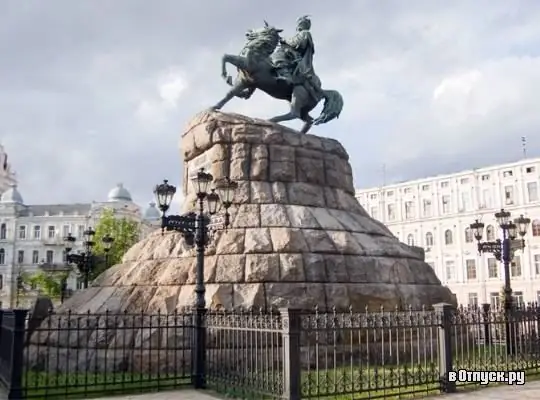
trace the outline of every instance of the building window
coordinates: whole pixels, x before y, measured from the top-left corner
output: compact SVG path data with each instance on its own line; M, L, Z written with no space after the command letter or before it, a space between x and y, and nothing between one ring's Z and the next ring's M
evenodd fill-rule
M32 262L33 264L37 264L39 261L39 251L37 250L33 250L32 255Z
M445 262L445 272L446 280L449 281L454 280L455 278L455 262L451 260L449 260Z
M48 250L46 253L46 261L48 264L52 264L54 261L54 252L52 250Z
M33 229L33 235L34 239L38 239L37 240L41 239L41 226L39 225L35 225Z
M18 237L23 240L26 239L26 226L22 225L23 226L19 226L19 233Z
M540 304L540 291L537 291L537 301L536 299L537 304Z
M469 178L465 177L466 178L461 178L460 180L460 184L464 185L469 183Z
M441 188L445 188L449 187L449 182L447 181L443 181L445 182L441 182Z
M413 234L409 234L407 237L407 244L410 246L414 246L414 238Z
M370 197L371 200L376 200L377 198L377 194L371 194Z
M540 220L537 219L532 222L532 235L537 237L540 236Z
M537 182L528 182L527 185L528 198L529 202L534 202L538 201L539 197L538 196L538 186Z
M513 292L513 299L516 305L521 307L524 305L523 292L519 291L515 291L517 292Z
M503 177L508 178L508 177L512 177L513 176L513 172L512 170L508 170L503 172Z
M423 216L426 217L431 217L432 213L432 204L431 200L425 199L423 201Z
M85 225L79 225L78 227L78 231L77 235L79 236L76 236L80 239L84 237Z
M18 252L18 256L17 258L18 264L23 264L24 262L24 250L19 250Z
M486 228L486 237L487 241L494 241L495 239L495 230L493 226L492 225L488 225Z
M387 191L386 193L387 197L392 197L394 194L394 192L392 191Z
M522 275L522 271L520 258L521 257L516 255L512 261L510 270L512 278L513 277L519 277Z
M477 293L468 293L468 304L471 306L478 306L478 297Z
M430 187L429 185L422 185L421 190L424 191L428 191Z
M408 219L413 219L415 216L414 204L412 201L409 201L405 202L405 218Z
M492 279L497 278L498 278L499 272L499 266L498 262L495 258L491 257L492 258L488 258L488 277Z
M432 246L434 245L434 241L433 234L429 232L427 232L425 238L425 242L427 247Z
M490 304L493 309L499 309L500 307L500 293L496 292L491 292L490 295Z
M2 223L0 226L0 239L2 239L2 240L7 238L7 227L5 223Z
M393 221L396 219L395 208L395 204L388 204L387 209L388 215L388 219L389 221Z
M535 273L536 275L540 275L540 254L535 254L534 257L534 263Z
M473 234L471 229L470 228L466 228L465 231L465 242L468 243L472 243L473 241Z
M412 189L409 187L410 188L406 188L402 191L406 194L407 194L411 193Z
M526 169L526 173L531 173L535 172L535 167L533 166L528 167Z
M448 195L444 195L446 196L442 196L442 211L445 215L446 214L450 212L450 196Z
M0 251L0 265L4 265L5 263L5 249L1 248Z
M0 275L0 289L3 289L3 282L4 284L3 279L3 275Z
M471 209L470 197L468 192L465 192L461 193L461 207L462 211L467 211Z
M473 259L468 259L470 260L466 260L466 264L467 280L473 280L477 279L476 261Z
M65 225L64 224L62 233L64 238L68 236L70 232L70 225ZM375 219L377 218L375 217L374 217Z
M492 201L491 190L489 189L484 189L482 193L483 203L481 206L481 208L491 208L492 206Z
M484 181L489 181L490 177L490 175L489 174L485 174L481 176L481 180Z
M372 218L374 219L378 219L378 207L371 207L370 213ZM67 236L67 235L68 234L64 235Z
M513 186L505 186L504 188L505 204L508 205L513 205L514 203L514 190Z
M52 239L53 237L54 239L56 235L55 226L48 226L48 238Z
M449 229L447 229L444 234L445 244L448 245L452 245L453 243L453 234L451 230Z

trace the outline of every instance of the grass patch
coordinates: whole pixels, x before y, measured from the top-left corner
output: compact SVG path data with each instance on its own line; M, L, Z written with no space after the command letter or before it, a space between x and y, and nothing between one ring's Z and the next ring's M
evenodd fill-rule
M92 398L124 394L142 393L179 388L188 386L192 383L190 377L179 378L178 376L158 375L127 373L57 373L28 371L25 375L23 381L23 395L29 399L71 399Z

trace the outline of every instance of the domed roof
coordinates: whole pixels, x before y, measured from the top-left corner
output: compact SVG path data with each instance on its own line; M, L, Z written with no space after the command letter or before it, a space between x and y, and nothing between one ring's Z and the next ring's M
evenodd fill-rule
M149 202L149 207L145 210L144 215L144 219L147 220L156 220L161 218L161 214L159 210L156 207L156 203L154 202Z
M116 187L111 190L110 191L108 195L108 200L112 202L117 201L125 201L132 202L132 198L130 192L126 189L124 188L122 183L118 183Z
M11 203L24 204L24 202L22 196L18 190L16 185L12 185L9 189L4 192L1 197L0 200L1 203Z

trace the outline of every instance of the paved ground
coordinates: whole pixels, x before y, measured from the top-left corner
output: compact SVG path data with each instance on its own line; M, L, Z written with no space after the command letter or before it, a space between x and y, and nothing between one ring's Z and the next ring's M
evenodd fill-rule
M433 400L437 399L452 400L534 400L540 400L540 381L532 381L534 382L527 383L523 386L497 386L490 388L479 389L471 392L463 393L451 394L443 396L440 395L429 398Z
M468 400L540 400L540 381L534 381L521 386L498 386L490 388L480 389L472 392L433 396L429 399ZM164 392L142 395L136 395L113 397L100 400L196 400L214 400L220 398L208 393L194 390L182 390L180 391Z
M99 399L100 400L215 400L220 398L204 392L192 390L181 390L179 391L173 391L154 393L150 394L136 395L121 396L111 397Z

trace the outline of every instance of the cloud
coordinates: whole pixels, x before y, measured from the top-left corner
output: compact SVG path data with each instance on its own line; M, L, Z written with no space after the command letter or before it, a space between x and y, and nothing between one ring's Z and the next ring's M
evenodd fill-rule
M245 30L261 26L264 18L291 36L297 16L311 14L315 47L315 67L325 88L340 90L346 105L339 120L314 128L312 133L339 139L349 151L357 185L364 187L398 179L407 179L515 159L521 156L521 136L527 136L530 156L540 154L540 119L535 100L540 88L540 3L530 0L487 0L446 2L433 0L371 2L362 0L344 0L338 3L304 1L255 3L249 0L183 2L163 0L156 4L140 0L117 0L109 3L27 0L24 7L12 0L0 5L0 52L7 56L0 58L0 137L20 178L20 188L27 202L38 203L101 200L118 181L122 181L142 205L151 199L153 186L164 178L180 182L182 166L177 145L180 132L194 114L218 101L229 89L220 77L221 54L238 54L243 46ZM288 111L288 104L258 92L248 101L233 99L223 110L265 118ZM303 123L294 120L286 125L299 128Z

